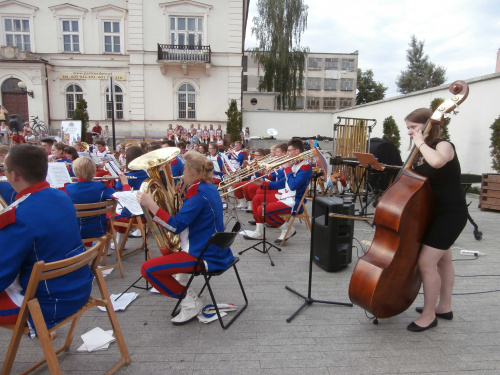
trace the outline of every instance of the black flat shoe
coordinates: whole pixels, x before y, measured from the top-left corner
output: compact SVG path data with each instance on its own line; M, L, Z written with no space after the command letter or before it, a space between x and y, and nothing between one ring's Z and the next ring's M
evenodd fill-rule
M435 320L429 325L425 327L422 327L418 325L413 322L411 323L407 326L407 330L411 331L412 332L422 332L428 329L436 327L438 324L437 318L435 318Z
M255 220L251 220L247 222L252 225L256 225L256 221Z
M436 317L438 317L447 320L452 320L453 318L453 313L451 310L450 312L444 313L435 313ZM422 313L423 309L423 307L416 307L415 309L418 313Z

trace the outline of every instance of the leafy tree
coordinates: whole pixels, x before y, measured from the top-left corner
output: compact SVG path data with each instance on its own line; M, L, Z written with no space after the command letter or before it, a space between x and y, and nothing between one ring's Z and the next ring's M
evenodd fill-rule
M78 100L72 119L75 120L80 120L81 122L81 140L85 142L85 137L89 124L89 116L87 110L87 102L82 98Z
M379 100L384 99L385 93L388 88L384 86L379 82L375 82L373 76L373 71L370 69L364 72L358 68L357 75L357 86L356 105L363 104Z
M305 64L308 49L299 46L301 34L307 27L307 11L308 7L303 0L258 0L257 5L259 16L253 18L254 26L251 33L256 36L259 45L252 50L252 56L264 69L264 79L259 85L259 91L274 92L280 93L277 99L277 109L296 109L297 99L301 94L303 87Z
M407 57L408 65L406 71L401 71L401 75L397 77L396 85L397 84L399 93L405 94L438 86L442 84L446 81L446 69L429 61L429 57L424 54L424 41L418 41L414 35L412 35L409 45L410 47L407 51Z
M225 112L228 118L226 130L230 136L230 141L233 142L241 139L242 123L242 115L241 111L239 111L237 107L237 103L235 99L232 99L229 106L228 110Z
M500 115L493 123L490 127L492 131L490 148L492 149L490 153L493 159L492 162L492 167L496 172L500 173Z
M451 118L445 118L442 125L441 124L440 134L439 138L449 141L450 139L449 133L448 130L448 126L450 122ZM431 103L430 108L433 112L445 101L443 98L435 98Z
M392 143L399 149L400 147L400 141L401 139L399 129L396 122L393 117L394 116L390 116L386 118L385 118L383 122L383 135L382 139L388 141Z

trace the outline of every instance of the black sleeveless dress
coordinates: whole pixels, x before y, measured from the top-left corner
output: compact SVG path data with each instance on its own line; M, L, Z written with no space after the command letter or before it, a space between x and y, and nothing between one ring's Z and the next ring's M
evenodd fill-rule
M422 239L423 244L439 249L446 250L450 248L459 236L467 222L467 216L468 212L464 193L460 183L461 169L454 145L450 143L455 151L453 159L447 163L442 167L437 169L430 166L423 158L422 154L419 153L414 163L413 168L416 172L424 176L428 177L435 200L436 216ZM437 139L431 147L435 149L437 144L445 140Z

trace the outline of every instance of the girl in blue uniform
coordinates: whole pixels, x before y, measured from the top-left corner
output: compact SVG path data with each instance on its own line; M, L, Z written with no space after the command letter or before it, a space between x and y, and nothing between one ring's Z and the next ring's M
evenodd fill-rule
M151 259L144 263L141 270L142 275L155 286L160 293L173 298L179 298L189 277L184 273L192 271L196 260L213 233L224 231L222 202L216 187L212 184L213 170L213 163L200 153L190 151L184 155L185 162L184 179L189 187L185 201L180 211L175 216L171 216L157 205L150 194L139 193L137 199L141 205L149 208L153 216L153 220L175 234L180 234L181 242L181 251ZM234 259L231 249L227 248L223 249L213 246L206 250L203 257L205 269L209 271L226 270ZM181 304L181 312L171 320L174 325L184 324L196 317L202 308L203 304L194 291L189 289ZM172 276L176 274L183 274L178 276L180 282Z

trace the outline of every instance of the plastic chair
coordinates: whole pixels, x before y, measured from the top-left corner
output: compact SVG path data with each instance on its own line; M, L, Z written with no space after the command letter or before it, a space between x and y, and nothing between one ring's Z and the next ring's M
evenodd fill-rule
M110 299L109 293L102 274L98 268L98 264L103 251L109 243L111 236L107 234L100 238L97 244L81 254L71 258L49 263L42 261L35 263L25 294L18 318L15 325L1 325L0 327L14 330L8 349L1 374L5 375L10 374L23 334L30 333L27 325L28 315L32 317L45 358L28 369L23 373L28 373L46 363L51 374L62 374L56 354L69 350L74 336L74 331L82 314L96 306L105 306L122 358L109 370L108 374L112 374L121 366L130 364L131 360ZM74 314L68 317L58 324L48 329L45 322L38 300L35 295L39 283L71 273L89 264L96 280L101 295L100 299L90 296L87 302ZM55 351L51 341L55 335L55 330L68 322L72 322L64 344Z
M106 201L87 204L74 204L78 218L85 218L110 213L109 220L109 233L115 245L115 249L118 249L114 228L114 216L117 203L113 200ZM115 264L106 266L106 260L109 246L104 249L102 257L102 270L119 267L121 276L123 279L124 275L120 252L116 250L116 255L117 263ZM96 241L100 238L82 238L83 243L92 242Z
M235 264L239 261L239 257L234 257L234 261L229 266L226 270L211 272L207 272L205 269L203 259L203 254L210 245L215 245L222 248L226 248L231 246L241 228L241 224L238 221L234 226L231 232L217 232L212 235L197 259L192 272L190 272L191 276L182 294L174 308L171 315L174 316L177 314L177 310L180 303L185 296L195 276L203 276L205 280L205 283L198 295L199 297L207 286L220 324L223 329L228 329L231 325L241 314L248 307L248 300L238 272ZM232 267L234 269L239 285L245 301L245 305L240 308L228 323L224 323L222 318L210 284L211 277L219 276L223 274ZM195 270L200 269L199 272Z

